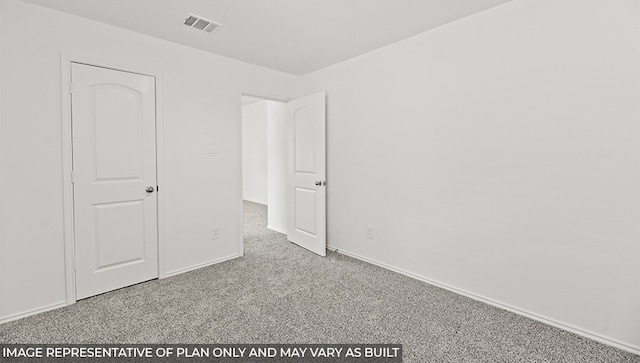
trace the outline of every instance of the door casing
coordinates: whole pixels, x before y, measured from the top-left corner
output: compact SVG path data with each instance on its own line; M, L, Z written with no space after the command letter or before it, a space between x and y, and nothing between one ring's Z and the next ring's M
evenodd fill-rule
M67 305L77 302L75 280L75 247L73 197L72 172L72 149L71 90L71 63L79 63L94 66L150 76L155 78L156 86L156 162L157 184L161 189L165 180L164 155L164 133L162 107L162 73L160 69L140 66L124 63L114 60L98 58L91 55L61 52L61 91L62 152L63 210L66 301ZM164 257L166 249L165 232L165 200L163 192L158 191L157 197L158 239L158 275L161 279L166 277L166 262Z

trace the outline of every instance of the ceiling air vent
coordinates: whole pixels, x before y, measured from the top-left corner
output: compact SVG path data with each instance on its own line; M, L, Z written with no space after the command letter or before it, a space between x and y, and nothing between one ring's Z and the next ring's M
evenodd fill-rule
M195 15L189 14L189 16L185 19L184 24L190 27L205 31L205 32L212 33L221 27L222 27L222 24L211 21Z

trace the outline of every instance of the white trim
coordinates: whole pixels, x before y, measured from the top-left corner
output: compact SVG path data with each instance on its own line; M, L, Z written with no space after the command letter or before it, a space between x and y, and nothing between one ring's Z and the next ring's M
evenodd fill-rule
M175 270L166 273L165 276L166 278L184 273L202 268L210 266L216 264L241 257L241 256L236 254L225 257L213 260L199 264L188 267Z
M6 317L0 318L0 324L3 324L12 321L21 319L30 316L35 315L52 310L64 307L68 305L66 301L62 301L55 303L51 304L41 307L25 311L15 314Z
M67 306L76 302L75 273L74 259L75 253L75 245L73 209L72 164L72 146L71 101L70 87L71 79L71 69L72 57L62 52L61 57L61 77L60 81L61 85L61 108L62 150L63 200L63 231L65 263L65 290Z
M242 127L243 129L242 104L242 92L238 90L236 94L240 95L237 98L236 117L238 129L238 157L237 166L238 164L238 181L239 185L238 190L238 204L239 208L238 219L238 240L237 244L238 252L238 256L244 256L244 216L243 193L243 134Z
M534 313L488 298L467 291L402 269L339 248L334 246L327 246L328 250L338 253L387 269L415 279L444 289L452 292L487 304L555 327L616 348L640 355L640 347L626 343L592 332Z
M270 225L267 225L267 229L269 229L276 232L281 233L285 235L287 235L287 233L286 228L275 227Z
M166 259L168 249L166 238L166 218L165 197L167 189L166 187L165 160L165 145L164 110L164 102L163 91L164 93L163 75L161 71L155 72L156 114L156 173L158 190L157 191L157 214L158 270L158 278L161 279L167 277L166 273L167 269L166 264Z
M60 80L61 86L62 159L63 183L63 226L64 236L66 305L74 304L77 300L75 281L75 268L74 264L75 248L75 241L73 221L73 190L71 177L72 169L72 135L70 82L71 84L71 63L78 63L151 76L155 78L156 108L156 177L157 185L164 187L164 131L162 99L163 92L162 69L150 67L142 67L110 59L97 58L92 55L63 51L61 55L61 76ZM164 202L164 188L157 195L158 231L157 235L158 251L158 278L166 277L166 269L164 255L166 248L164 228L165 223Z

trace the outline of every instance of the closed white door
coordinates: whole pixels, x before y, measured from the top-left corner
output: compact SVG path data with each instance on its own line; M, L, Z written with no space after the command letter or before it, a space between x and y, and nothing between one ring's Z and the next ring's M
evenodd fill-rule
M158 277L157 244L156 151L155 120L155 78L148 76L82 64L72 63L71 75L72 89L73 172L76 284L77 300Z
M288 151L289 176L288 189L288 240L322 256L326 256L326 194L325 115L325 91L313 94L289 102L288 133L289 146Z

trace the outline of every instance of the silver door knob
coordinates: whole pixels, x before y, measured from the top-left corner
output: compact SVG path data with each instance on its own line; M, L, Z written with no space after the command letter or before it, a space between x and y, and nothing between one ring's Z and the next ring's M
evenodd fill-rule
M322 181L316 181L315 184L317 186L321 186L322 185Z
M152 193L154 192L154 188L153 186L149 186L146 188L146 192L148 193Z

